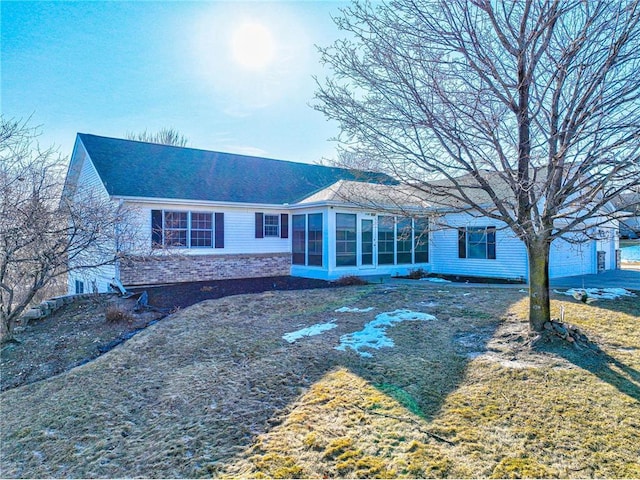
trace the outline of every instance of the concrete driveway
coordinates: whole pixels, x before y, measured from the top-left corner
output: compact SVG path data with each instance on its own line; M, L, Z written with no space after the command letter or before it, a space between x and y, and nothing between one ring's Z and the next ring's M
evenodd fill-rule
M613 288L622 288L640 291L640 271L636 270L628 270L610 270L597 274L582 275L556 278L549 281L552 288Z

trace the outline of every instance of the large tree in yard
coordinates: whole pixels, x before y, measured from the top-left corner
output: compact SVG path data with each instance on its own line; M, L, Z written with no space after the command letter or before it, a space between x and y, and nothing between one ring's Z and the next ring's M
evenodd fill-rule
M331 69L331 77L319 83L314 107L340 124L339 144L345 158L363 158L429 197L435 205L504 222L527 245L530 282L530 329L539 332L550 318L548 262L553 239L591 232L594 227L609 220L605 207L622 192L640 184L640 0L518 0L398 0L373 4L356 1L335 20L346 37L321 50L323 62Z
M56 278L63 277L73 269L95 268L114 262L117 255L117 243L127 236L127 211L95 192L77 189L72 193L76 201L71 203L70 197L62 197L65 163L54 148L41 149L37 142L38 130L28 126L26 122L11 120L0 117L0 345L12 339L15 325L26 309Z

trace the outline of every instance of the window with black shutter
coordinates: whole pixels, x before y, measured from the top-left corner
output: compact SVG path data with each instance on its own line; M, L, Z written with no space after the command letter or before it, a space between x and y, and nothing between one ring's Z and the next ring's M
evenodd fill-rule
M496 259L496 227L491 226L487 227L476 227L458 228L458 254L459 258L479 259Z
M151 232L152 248L172 247L185 248L224 248L224 213L155 210L151 210Z

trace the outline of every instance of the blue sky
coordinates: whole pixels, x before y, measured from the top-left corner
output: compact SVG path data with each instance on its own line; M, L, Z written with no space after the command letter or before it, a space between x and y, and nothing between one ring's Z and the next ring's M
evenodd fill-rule
M173 127L189 138L191 147L309 162L335 157L335 145L327 140L337 133L337 126L309 107L315 90L313 75L324 76L315 45L327 46L341 35L331 18L346 3L330 1L247 2L225 1L85 1L1 1L1 111L9 118L32 118L31 124L42 126L41 144L57 144L64 155L70 155L76 132L124 138L127 132L156 131L164 127Z

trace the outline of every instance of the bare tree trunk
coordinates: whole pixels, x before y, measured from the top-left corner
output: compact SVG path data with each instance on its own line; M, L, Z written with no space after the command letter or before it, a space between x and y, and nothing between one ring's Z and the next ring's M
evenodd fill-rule
M11 340L12 340L13 336L10 328L9 321L3 314L0 319L0 345L2 345Z
M529 263L529 296L530 300L529 325L531 330L537 332L543 331L544 323L550 320L549 270L549 262L550 242L548 238L543 237L537 238L527 244Z

